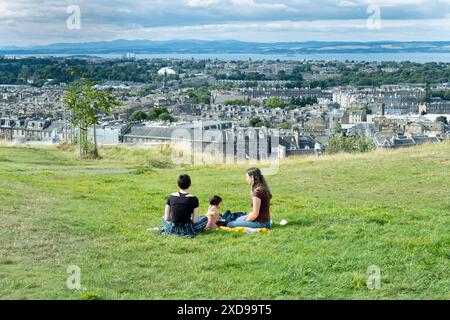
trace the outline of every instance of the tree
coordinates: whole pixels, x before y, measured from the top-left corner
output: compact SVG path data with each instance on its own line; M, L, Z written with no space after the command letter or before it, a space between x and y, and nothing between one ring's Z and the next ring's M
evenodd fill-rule
M162 121L169 122L173 122L175 121L173 117L168 113L163 113L159 115L158 119Z
M148 114L148 119L152 121L159 120L161 120L160 117L161 116L164 114L170 115L169 111L164 107L155 107L150 110ZM163 116L163 118L167 118L167 116ZM172 120L173 122L173 118L171 116ZM164 121L166 121L167 120L162 120Z
M195 92L191 94L195 99L196 103L201 104L210 104L211 98L211 94L210 90L206 87L199 87Z
M430 100L432 97L433 96L433 92L429 85L427 84L426 88L425 89L425 95L422 100L423 104L424 103L430 102Z
M291 125L287 122L285 121L283 122L279 125L280 130L281 129L291 129Z
M366 114L369 115L373 114L372 108L371 110L368 106L358 106L351 109L354 110L359 110L366 111Z
M335 136L330 139L326 151L329 154L333 154L341 152L354 153L360 153L367 152L373 149L374 145L372 141L368 138L364 136L346 136L348 137L340 136Z
M262 127L266 125L266 122L260 118L251 118L249 122L248 123L250 127L259 128L257 127Z
M279 97L271 97L267 99L264 104L265 107L271 109L280 108L284 108L285 106L285 104L283 100Z
M138 111L134 111L130 117L130 121L140 121L147 120L148 118L148 116L146 112L142 110L136 110Z
M99 124L98 114L110 115L111 107L119 104L112 96L110 92L95 90L92 85L88 80L83 80L81 81L75 81L66 89L64 102L72 116L72 124L79 127L78 145L79 147L79 157L81 158L90 153L95 158L99 157L98 152L95 126ZM88 140L88 127L93 126L94 145L91 151Z
M223 103L223 105L228 106L232 105L241 106L248 105L248 102L244 99L228 99L230 100L225 100Z
M440 116L436 118L436 122L443 122L444 124L448 124L448 122L447 117L443 116Z
M307 98L301 97L295 97L291 99L291 104L298 106L302 108L303 108L308 105L313 105L319 102L316 96L312 96L314 97L305 97Z

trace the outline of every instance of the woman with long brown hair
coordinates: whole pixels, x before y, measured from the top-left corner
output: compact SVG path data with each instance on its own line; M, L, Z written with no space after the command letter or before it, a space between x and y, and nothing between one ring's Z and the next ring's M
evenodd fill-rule
M269 187L264 176L259 168L251 168L247 170L246 178L248 183L251 187L251 202L252 210L248 215L242 216L227 225L229 227L238 227L261 228L271 228L270 206L270 202L272 195Z

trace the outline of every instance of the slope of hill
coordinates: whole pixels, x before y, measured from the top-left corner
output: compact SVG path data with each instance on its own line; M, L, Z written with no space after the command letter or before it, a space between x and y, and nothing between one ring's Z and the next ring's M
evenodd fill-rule
M180 172L186 172L193 177L193 193L200 197L202 213L207 209L207 200L213 192L224 197L224 209L247 211L249 204L249 194L245 179L245 166L174 168L126 173L72 172L52 172L44 170L58 170L136 167L151 160L154 165L165 164L145 151L111 149L103 151L105 160L76 162L69 152L53 149L0 147L0 299L40 298L77 299L101 298L106 299L166 299L170 298L203 299L284 299L326 298L337 299L449 299L450 239L448 228L450 221L450 142L388 152L376 152L368 154L327 156L320 158L288 159L282 163L278 174L267 177L274 195L272 211L274 221L277 225L269 234L247 235L210 231L194 239L167 238L145 231L150 227L159 225L166 195L174 191L176 178ZM66 289L67 267L77 265L81 271L81 290L73 291ZM369 290L366 285L368 266L379 266L381 274L381 289ZM290 223L283 227L278 225L282 218Z

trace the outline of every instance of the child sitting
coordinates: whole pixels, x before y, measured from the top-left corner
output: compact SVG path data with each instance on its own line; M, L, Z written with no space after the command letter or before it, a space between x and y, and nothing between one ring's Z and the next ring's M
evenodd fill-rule
M216 195L215 195L211 197L210 201L210 205L208 209L208 211L205 215L208 219L208 224L207 222L206 228L214 229L218 227L217 222L222 220L219 213L219 210L221 206L222 201L223 201L221 197Z

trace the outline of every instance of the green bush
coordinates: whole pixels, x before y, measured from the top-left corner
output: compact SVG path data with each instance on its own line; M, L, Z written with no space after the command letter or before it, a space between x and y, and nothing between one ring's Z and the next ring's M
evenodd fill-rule
M341 152L354 153L360 153L367 152L374 149L374 145L372 141L368 138L364 136L350 136L346 137L342 136L333 136L330 140L328 145L326 149L326 153L333 154Z
M148 116L146 112L142 110L136 110L138 111L134 111L130 117L130 120L133 121L140 121L147 120L148 118Z
M285 102L279 97L271 97L265 101L264 105L265 107L270 109L283 108L285 107Z

